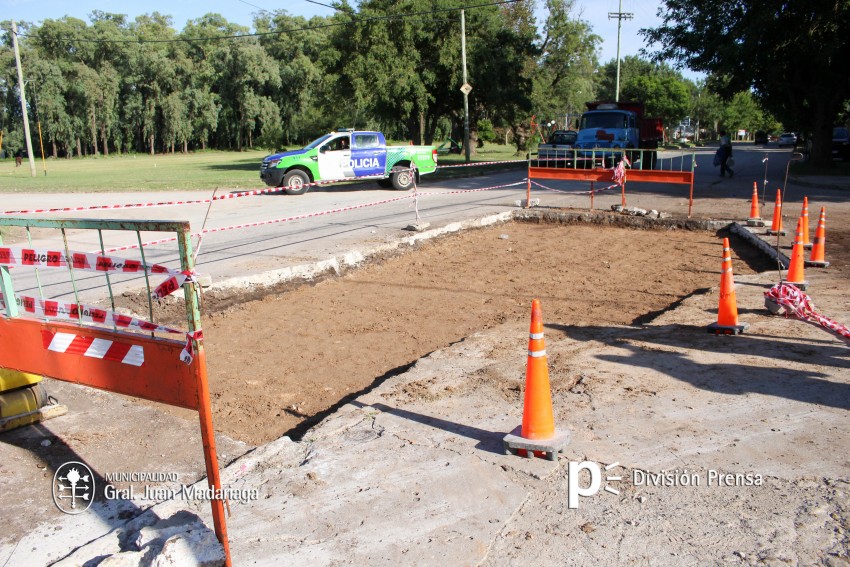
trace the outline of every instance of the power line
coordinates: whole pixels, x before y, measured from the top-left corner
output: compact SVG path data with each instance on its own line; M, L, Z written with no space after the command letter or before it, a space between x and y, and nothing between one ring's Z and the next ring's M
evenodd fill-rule
M502 0L459 8L449 8L405 14L352 18L350 21L336 22L298 28L288 28L282 30L236 35L190 38L156 39L100 39L69 37L57 38L68 42L118 44L171 43L213 41L272 36L295 32L322 29L347 25L354 23L364 23L376 21L399 20L424 20L418 16L426 16L434 14L465 10L518 3L524 0ZM18 37L37 38L37 34L19 34ZM432 22L441 21L454 21L429 18L424 21Z
M304 0L304 1L317 5L333 9L334 10L338 10L339 8L329 5L318 2L314 0Z

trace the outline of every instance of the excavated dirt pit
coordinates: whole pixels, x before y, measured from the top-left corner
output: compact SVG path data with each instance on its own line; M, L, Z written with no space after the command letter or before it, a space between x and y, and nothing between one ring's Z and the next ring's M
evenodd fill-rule
M207 299L204 325L215 426L218 432L256 446L286 434L297 438L339 404L408 367L422 357L478 331L503 323L528 319L532 298L541 299L545 320L571 325L635 324L645 322L689 295L719 285L720 237L713 232L666 229L648 230L596 226L511 223L424 242L415 251L377 261L343 276L289 289L238 305L232 300ZM769 265L744 243L734 244L736 275L769 269Z

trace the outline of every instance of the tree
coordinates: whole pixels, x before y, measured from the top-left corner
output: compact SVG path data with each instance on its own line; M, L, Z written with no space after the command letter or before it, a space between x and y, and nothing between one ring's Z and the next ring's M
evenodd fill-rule
M657 60L670 60L694 70L706 72L713 76L711 86L728 101L739 91L750 89L764 107L787 125L795 124L801 131L811 133L811 160L818 165L831 165L831 142L832 126L850 93L850 2L841 0L668 0L659 11L663 19L659 27L640 30L651 45L660 45L653 55Z
M542 35L536 41L539 51L534 65L532 102L535 114L542 119L580 113L583 109L583 104L594 97L594 75L598 64L596 54L601 38L593 33L588 23L572 15L575 4L573 0L545 0L546 18L542 26Z

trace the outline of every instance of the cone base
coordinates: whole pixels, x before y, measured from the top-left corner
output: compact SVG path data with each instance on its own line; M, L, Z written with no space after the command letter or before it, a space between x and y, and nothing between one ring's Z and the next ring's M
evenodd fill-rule
M829 266L831 262L825 261L819 261L805 260L803 264L807 267L821 267L825 268Z
M747 221L747 226L756 227L763 227L765 226L765 222L760 218L748 218Z
M799 290L805 291L807 288L807 281L799 282L794 282L785 280L781 280L779 284L788 284L796 286Z
M784 230L774 231L770 229L766 231L766 234L771 235L777 235L784 236L788 233Z
M742 334L749 327L749 323L741 323L738 325L730 326L714 323L709 325L706 327L707 333L733 335Z
M503 438L503 442L505 454L512 455L516 455L518 450L525 450L528 457L533 457L535 452L542 452L546 454L546 458L551 461L556 461L558 453L563 452L564 447L569 443L571 435L569 431L560 431L556 429L554 436L548 439L527 439L521 436L522 425L521 424Z

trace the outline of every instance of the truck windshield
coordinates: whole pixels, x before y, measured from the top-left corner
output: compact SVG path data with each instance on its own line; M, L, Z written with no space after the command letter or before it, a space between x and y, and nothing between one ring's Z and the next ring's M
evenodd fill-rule
M581 121L581 129L610 129L625 128L627 123L627 115L620 112L594 112L583 115Z
M331 137L331 134L327 134L313 141L309 144L302 149L308 150L316 148L318 146Z

